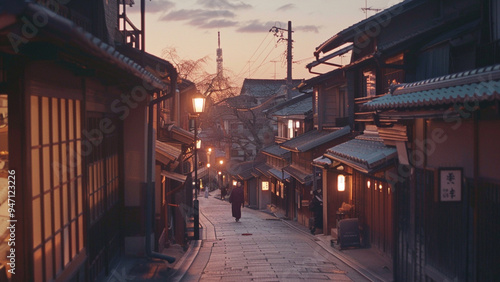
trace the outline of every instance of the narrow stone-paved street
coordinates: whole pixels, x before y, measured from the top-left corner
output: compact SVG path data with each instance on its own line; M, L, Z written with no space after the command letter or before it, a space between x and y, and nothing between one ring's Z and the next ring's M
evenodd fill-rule
M184 277L182 281L283 281L304 280L367 281L367 279L326 251L315 242L313 236L309 236L291 227L286 223L267 213L246 208L242 208L242 218L237 223L231 215L230 203L214 198L200 198L200 220L203 226L203 242L199 253Z

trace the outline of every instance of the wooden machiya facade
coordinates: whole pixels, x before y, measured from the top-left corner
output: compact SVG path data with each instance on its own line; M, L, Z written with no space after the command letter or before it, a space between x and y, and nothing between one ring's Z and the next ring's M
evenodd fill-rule
M8 276L13 281L93 281L100 275L107 275L114 260L125 251L125 238L131 234L144 233L141 218L127 217L127 206L136 206L130 202L132 193L137 200L141 198L141 183L133 181L145 175L146 160L140 153L145 151L145 135L137 139L137 130L146 126L147 103L153 94L169 94L176 86L164 82L96 37L80 28L70 21L49 11L44 7L34 3L18 3L4 8L0 23L0 132L1 168L0 173L2 197L1 224L5 225L9 218L18 221L8 223L15 226L15 246L6 239L13 236L2 231L0 279ZM36 16L47 20L28 40L22 30L26 23L22 19L32 19ZM3 208L9 205L8 190L13 190L10 211ZM7 254L14 252L16 258L7 262ZM137 202L138 214L142 214L140 207L143 203ZM177 75L170 70L168 77Z
M263 171L263 173L269 176L270 183L269 181L270 200L270 204L279 210L287 216L289 216L289 204L286 200L286 196L288 195L286 182L290 177L290 175L282 169L290 163L290 152L279 147L280 146L276 144L267 147L262 150L262 152L266 157L266 167L267 171Z
M324 155L331 160L322 164L330 169L326 177L344 174L351 192L355 215L362 222L363 234L370 244L377 247L392 257L396 281L490 281L498 278L498 242L491 237L499 231L498 177L495 172L499 167L492 161L499 155L497 146L486 140L496 140L498 124L498 76L499 64L498 1L464 1L405 1L348 28L328 40L316 49L318 65L341 53L344 48L319 59L320 54L334 50L346 43L351 43L351 63L343 68L347 82L347 89L351 123L359 134L355 139L328 149ZM352 145L374 145L376 155L368 156L367 151L347 153Z
M280 144L280 147L291 152L291 164L283 169L287 173L291 176L289 183L291 190L291 207L289 211L298 222L305 226L309 227L310 219L313 216L308 206L312 200L312 193L319 187L314 187L315 178L313 177L314 169L312 163L314 159L322 155L326 149L332 146L343 142L349 139L351 132L349 126L335 130L312 130Z

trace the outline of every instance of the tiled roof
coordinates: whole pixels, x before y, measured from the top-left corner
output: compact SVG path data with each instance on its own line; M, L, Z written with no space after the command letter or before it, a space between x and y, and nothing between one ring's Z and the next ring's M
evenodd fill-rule
M316 147L324 144L335 139L346 135L350 133L350 128L351 127L347 126L333 132L329 131L324 131L312 130L292 139L291 139L280 144L281 147L288 150L296 152L304 152L312 149Z
M262 164L257 166L256 165L256 170L263 174L263 175L267 177L271 177L271 175L269 171L271 168L272 167L265 163Z
M183 143L189 145L193 143L194 137L194 133L186 130L178 126L172 124L167 127L167 129L170 135L169 137L175 140Z
M288 106L284 108L273 113L273 116L281 116L302 115L306 115L310 112L312 112L312 97L308 97L296 103Z
M257 166L261 165L262 163L258 161L248 161L246 162L242 162L231 165L228 169L228 172L232 175L236 176L240 179L243 180L247 180L255 176L251 173L253 173Z
M332 164L332 160L326 157L322 156L319 157L314 159L313 162L314 165L323 166L328 166Z
M274 177L279 180L282 181L284 181L290 178L291 177L290 174L284 171L276 169L277 168L271 168L270 170L269 168L269 173L270 173L272 177Z
M371 140L374 138L363 138L363 134L354 139L331 148L325 152L325 156L343 163L363 172L368 173L383 165L388 161L396 157L397 157L397 151L395 147L385 146L383 142Z
M161 175L166 177L177 181L183 183L186 181L187 177L187 175L185 175L174 172L163 170L161 171Z
M169 164L170 162L175 160L181 155L182 151L179 144L175 146L177 144L170 144L165 142L157 141L156 142L156 159L165 164Z
M403 84L391 93L375 99L364 104L363 108L369 110L380 110L421 107L439 105L446 105L450 104L491 100L500 100L500 65L496 65L439 77L413 83Z
M62 42L69 48L74 48L82 51L88 54L117 67L124 70L130 74L135 76L150 84L154 87L160 89L166 89L167 85L157 77L129 58L120 53L113 47L93 35L71 21L61 16L56 14L42 6L35 3L16 3L20 5L25 5L23 9L19 9L15 11L7 11L14 13L18 19L22 19L26 17L31 18L44 14L46 23L44 25L43 31L35 35L41 38L32 38L33 40L38 39L45 39L44 34L49 33L48 40L53 40ZM19 20L19 25L24 23Z
M286 150L282 148L277 144L272 144L274 145L271 145L262 149L262 151L264 154L273 156L281 158L285 158L290 154L289 150Z
M283 85L286 85L286 80L282 79L281 80L261 79L249 79L245 79L241 89L240 95L247 95L257 97L265 97L273 95L277 93ZM300 82L300 80L296 79L292 80L292 84L295 88ZM301 93L297 91L292 91L292 96L295 96Z
M309 184L312 180L312 173L308 173L297 167L292 165L293 166L290 166L283 168L284 171L290 174L290 175L301 183L304 184Z

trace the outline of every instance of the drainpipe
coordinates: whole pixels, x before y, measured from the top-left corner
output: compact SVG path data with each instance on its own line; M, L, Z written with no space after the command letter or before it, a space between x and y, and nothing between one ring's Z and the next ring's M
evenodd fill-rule
M147 256L151 258L156 258L165 260L170 263L175 262L175 258L170 256L155 252L152 251L151 246L151 239L150 235L152 232L153 227L154 205L154 183L152 178L153 170L153 106L171 97L171 95L165 95L149 102L148 107L148 138L147 142L148 146L147 157L147 175L146 198L146 209L145 238L145 251ZM171 85L175 92L176 78L172 80Z

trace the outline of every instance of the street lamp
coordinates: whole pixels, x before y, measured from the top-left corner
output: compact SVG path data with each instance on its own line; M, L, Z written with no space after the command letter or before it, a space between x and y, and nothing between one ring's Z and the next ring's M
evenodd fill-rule
M207 163L208 175L208 179L205 189L208 189L210 185L210 165L211 167L210 163Z
M195 180L195 199L193 203L194 215L194 239L199 241L199 202L197 198L198 193L200 188L199 183L197 171L198 169L197 146L198 142L197 137L197 119L201 113L203 113L205 105L205 99L199 92L197 96L196 94L192 99L193 107L194 131L194 140L193 144L194 150L194 158Z
M220 169L218 173L219 175L218 179L219 183L219 187L221 187L221 189L224 184L222 172L222 167L224 162L223 160L219 160L219 169Z
M207 163L208 173L208 177L207 186L210 186L210 171L211 155L212 149L210 146L207 150Z

